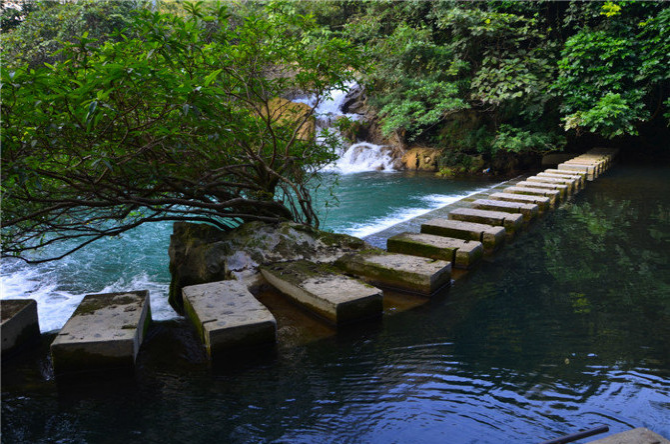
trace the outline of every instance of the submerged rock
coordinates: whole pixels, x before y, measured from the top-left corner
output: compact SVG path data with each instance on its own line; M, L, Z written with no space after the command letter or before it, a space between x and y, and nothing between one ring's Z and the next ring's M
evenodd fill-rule
M177 222L174 226L169 249L171 280L169 296L170 305L180 313L184 312L181 289L186 286L195 285L229 279L238 279L251 288L261 286L264 282L258 270L259 265L305 259L319 263L333 263L344 254L370 247L363 240L347 235L330 233L297 223L285 222L275 225L258 222L247 223L230 232L224 232L210 225Z

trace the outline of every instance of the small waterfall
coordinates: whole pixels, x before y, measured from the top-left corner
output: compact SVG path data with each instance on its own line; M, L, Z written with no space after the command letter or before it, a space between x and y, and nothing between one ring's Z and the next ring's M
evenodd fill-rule
M373 144L366 142L358 142L348 147L336 162L327 166L323 171L334 172L344 174L374 171L394 171L395 158L392 155L392 149L387 146Z
M344 174L377 171L384 171L388 172L395 171L396 162L391 147L384 145L378 145L363 141L350 144L340 137L343 147L338 154L340 158L335 162L325 167L323 171ZM333 124L338 118L345 117L351 120L360 120L362 115L342 113L342 111L347 95L347 90L335 89L330 92L329 97L321 101L315 109L317 135L325 128L332 129ZM317 100L313 97L293 98L294 102L304 103L314 108ZM356 86L356 82L349 82L346 89L350 90Z

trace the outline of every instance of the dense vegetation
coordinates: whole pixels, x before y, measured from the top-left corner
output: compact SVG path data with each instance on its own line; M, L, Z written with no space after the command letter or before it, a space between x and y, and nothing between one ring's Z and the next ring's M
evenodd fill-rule
M72 247L56 254L56 259L104 236L117 235L148 221L183 220L206 222L225 230L251 220L274 222L290 219L318 226L311 199L312 179L319 167L333 161L332 143L315 141L312 112L279 97L291 90L322 97L331 87L341 87L359 66L359 51L346 41L322 34L311 18L296 14L291 4L269 3L260 11L243 9L233 10L222 4L186 4L181 14L166 13L121 2L89 2L74 4L43 3L9 35L2 75L2 147L3 255L22 256L44 246L67 242ZM114 31L94 37L87 30L90 21ZM63 19L78 31L69 35L51 22ZM42 44L59 49L55 54L39 51ZM53 257L29 256L33 262Z
M385 136L397 135L407 143L415 143L444 148L445 160L464 161L460 153L485 156L489 161L502 156L526 157L569 147L575 148L599 143L626 145L637 135L636 146L668 148L670 107L670 7L662 2L520 2L380 1L358 2L309 3L321 23L330 25L332 30L366 48L372 59L371 69L364 78L370 103L376 113Z
M441 167L475 171L485 164L504 171L510 159L535 159L543 153L604 142L650 152L650 147L668 149L670 105L670 7L661 2L523 2L377 1L186 3L175 1L94 1L58 2L28 0L2 3L2 153L3 255L20 255L61 240L75 240L77 248L100 237L119 234L142 223L161 220L207 221L225 230L247 220L277 221L287 218L318 226L310 195L317 169L333 159L335 139L326 133L323 143L315 143L312 111L283 99L297 92L321 97L356 77L365 90L364 110L380 136L404 145L425 145L442 149Z

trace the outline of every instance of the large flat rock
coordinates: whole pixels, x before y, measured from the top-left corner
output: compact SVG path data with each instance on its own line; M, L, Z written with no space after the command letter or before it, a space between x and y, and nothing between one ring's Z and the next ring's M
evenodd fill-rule
M381 315L383 307L382 292L377 288L360 281L341 274L335 268L302 260L293 262L279 263L260 267L261 273L268 282L291 299L324 318L338 325Z
M472 208L496 211L522 214L525 221L529 221L539 214L539 205L531 203L513 202L488 199L478 199L472 202Z
M623 432L608 436L588 443L589 444L670 444L670 440L667 439L657 434L646 428L640 427Z
M196 329L210 357L216 358L218 353L233 349L240 349L276 343L276 321L272 313L251 294L243 283L233 280L221 281L184 287L182 291L185 313Z
M428 221L421 225L421 233L457 238L467 240L480 241L486 250L494 250L504 245L506 232L503 227L477 223L437 218Z
M23 346L36 341L40 336L37 307L37 301L30 299L19 299L15 300L0 300L1 323L0 332L2 345L1 350L2 354L12 353L18 350Z
M387 250L392 253L397 253L447 261L452 263L454 268L466 269L470 268L480 261L483 255L483 246L480 241L466 240L427 234L405 232L392 237L387 240ZM516 215L521 218L520 214Z
M151 320L149 291L133 291L128 292L86 295L72 316L61 330L51 345L51 354L55 372L60 373L91 370L119 368L132 368L134 364L146 331Z
M513 202L528 203L532 203L538 205L540 212L544 212L550 208L550 199L546 197L542 196L534 196L517 194L496 192L489 196L491 200L496 200ZM531 178L526 179L530 180Z
M429 295L434 293L441 288L449 284L451 280L451 262L403 254L397 254L382 252L354 253L345 255L336 262L336 266L349 273L362 277L379 285L402 290Z
M500 211L485 210L473 208L456 208L448 214L449 219L471 222L504 227L508 233L514 233L523 226L523 216L518 213L512 213Z

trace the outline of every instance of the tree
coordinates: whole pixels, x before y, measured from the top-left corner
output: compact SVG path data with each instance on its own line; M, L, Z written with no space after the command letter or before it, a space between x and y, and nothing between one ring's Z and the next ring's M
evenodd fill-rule
M63 61L63 55L59 51L63 46L63 42L74 42L84 32L88 32L90 38L98 38L100 43L110 38L115 30L125 27L131 15L148 3L144 0L127 0L123 1L107 0L83 0L62 2L47 0L24 0L14 3L21 9L3 8L2 14L3 64L14 68L27 62L33 67L41 67L45 61L52 64L56 61Z
M128 28L114 33L104 44L84 33L75 43L64 42L61 61L31 68L27 63L12 70L2 69L2 150L3 256L16 256L32 263L58 259L104 236L117 235L146 222L183 220L209 223L225 231L249 220L276 222L287 219L318 226L310 194L317 170L334 158L333 137L320 144L308 132L314 113L278 97L295 90L322 98L330 88L344 88L362 62L359 52L343 39L323 37L310 17L297 14L290 3L268 3L259 14L240 17L223 5L207 6L187 3L185 17L144 10L130 20ZM48 257L34 256L33 251L63 243L68 247Z

